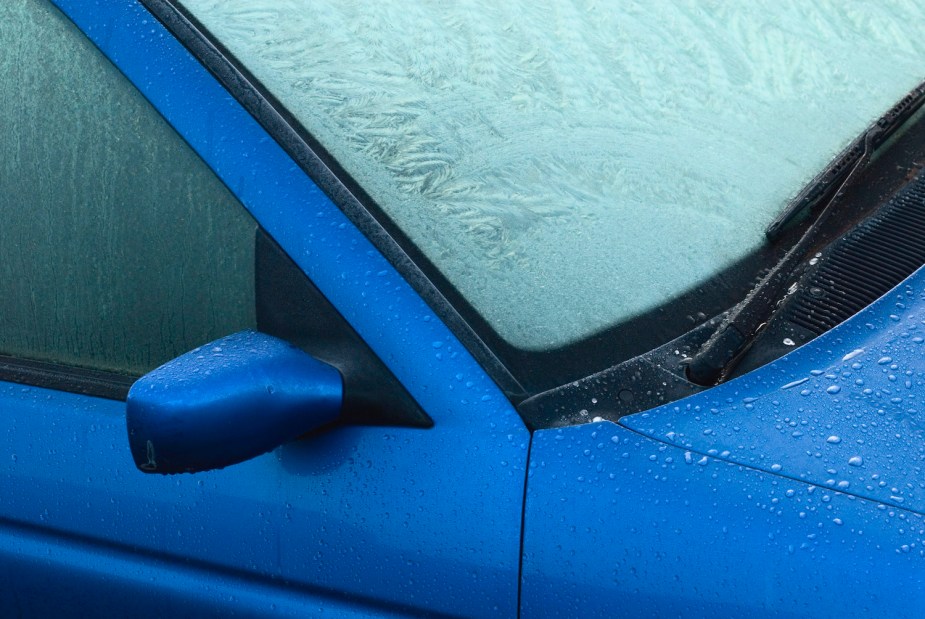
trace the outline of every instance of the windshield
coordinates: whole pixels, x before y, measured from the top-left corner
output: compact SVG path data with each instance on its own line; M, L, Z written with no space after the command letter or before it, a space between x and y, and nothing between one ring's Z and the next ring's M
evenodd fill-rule
M764 243L764 229L785 204L875 118L921 81L925 70L925 10L920 2L845 3L838 0L803 2L535 2L315 2L311 0L183 0L183 5L287 108L425 255L502 339L517 349L539 351L565 346L662 306L727 269Z

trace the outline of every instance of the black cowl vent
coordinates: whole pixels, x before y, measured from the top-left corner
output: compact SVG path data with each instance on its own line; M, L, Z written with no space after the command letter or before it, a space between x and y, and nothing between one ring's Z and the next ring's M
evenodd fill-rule
M886 293L925 263L925 176L920 176L891 199L885 206L835 244L786 310L786 319L817 334L822 334L845 320Z

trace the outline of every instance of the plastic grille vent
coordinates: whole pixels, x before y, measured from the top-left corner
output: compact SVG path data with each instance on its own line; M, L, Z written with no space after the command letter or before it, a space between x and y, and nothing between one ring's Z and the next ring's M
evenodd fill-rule
M920 176L896 195L882 208L839 241L802 288L801 292L787 310L787 319L817 334L823 333L842 322L886 293L925 263L925 176Z

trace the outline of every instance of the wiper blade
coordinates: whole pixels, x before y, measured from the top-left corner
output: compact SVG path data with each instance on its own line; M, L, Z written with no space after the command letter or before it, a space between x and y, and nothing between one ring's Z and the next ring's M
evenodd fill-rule
M819 177L832 185L813 192L816 182L804 192L809 202L793 201L793 210L788 208L775 222L780 222L776 230L784 227L789 219L811 204L825 204L819 215L797 242L751 292L738 305L733 308L710 338L691 359L686 368L688 379L696 384L711 385L723 380L755 339L775 309L787 294L787 285L795 268L818 239L819 234L849 187L867 166L874 152L925 103L925 82L905 97L862 135L835 164Z
M818 176L785 207L769 225L764 232L770 241L775 241L791 221L800 213L807 209L831 200L861 159L868 137L872 138L872 146L875 150L884 144L922 105L925 100L925 84L921 84L904 97L858 138Z

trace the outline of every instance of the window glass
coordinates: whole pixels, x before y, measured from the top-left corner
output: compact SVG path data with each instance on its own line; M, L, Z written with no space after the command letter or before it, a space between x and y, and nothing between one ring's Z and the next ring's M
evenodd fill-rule
M0 128L0 346L0 354L126 373L140 374L198 345L254 324L254 222L223 184L125 78L105 58L65 17L44 0L4 0L0 5Z
M764 228L794 195L846 145L925 76L925 4L910 0L846 3L839 0L735 2L554 2L469 0L450 2L271 0L182 0L182 4L273 93L507 342L524 350L543 350L562 346L647 312L698 287L764 244Z

